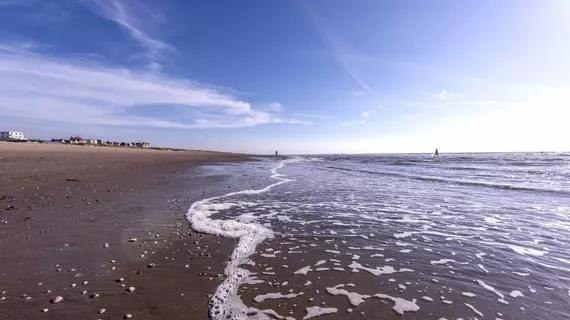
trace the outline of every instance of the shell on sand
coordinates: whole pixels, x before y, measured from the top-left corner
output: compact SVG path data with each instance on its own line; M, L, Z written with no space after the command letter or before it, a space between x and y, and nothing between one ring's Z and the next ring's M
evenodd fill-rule
M51 301L51 303L58 303L62 301L63 299L63 297L62 296L58 296L54 298Z

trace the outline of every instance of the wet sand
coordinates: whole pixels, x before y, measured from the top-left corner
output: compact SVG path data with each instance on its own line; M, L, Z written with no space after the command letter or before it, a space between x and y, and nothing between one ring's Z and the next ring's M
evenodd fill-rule
M136 319L198 319L207 317L208 296L221 280L224 264L234 244L233 240L192 233L184 216L191 203L200 199L241 189L257 183L250 179L236 178L230 169L227 174L204 176L200 164L249 160L242 155L202 152L180 152L52 145L0 143L0 285L0 319L118 319L130 314ZM64 298L61 302L51 304L50 300L60 296Z

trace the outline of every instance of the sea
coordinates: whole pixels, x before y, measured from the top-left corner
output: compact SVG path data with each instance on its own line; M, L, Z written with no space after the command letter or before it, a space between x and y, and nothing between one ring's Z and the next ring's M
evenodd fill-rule
M236 244L227 262L223 279L210 300L210 317L214 319L557 319L570 319L570 153L480 153L476 154L440 154L439 158L428 154L402 154L302 156L259 160L254 165L258 171L266 172L272 180L263 188L239 191L193 203L187 215L192 228L197 231L236 239Z

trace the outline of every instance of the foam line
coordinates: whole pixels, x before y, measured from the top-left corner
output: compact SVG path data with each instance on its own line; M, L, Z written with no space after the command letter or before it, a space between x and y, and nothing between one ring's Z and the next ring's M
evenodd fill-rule
M248 319L247 312L260 312L254 308L248 308L241 300L237 294L239 286L247 281L250 271L240 268L241 265L247 263L248 259L255 251L256 246L266 239L274 236L273 231L261 225L253 223L246 223L230 220L211 219L210 216L218 210L227 208L227 206L212 203L213 201L239 195L251 195L265 193L280 185L294 180L283 178L285 177L276 171L281 168L287 163L298 162L302 158L294 158L280 161L278 165L271 170L271 178L279 181L260 189L238 191L201 200L193 203L189 209L186 216L193 230L200 232L228 238L237 238L238 242L232 252L228 263L224 271L225 279L215 290L210 302L210 319L224 319L229 320Z

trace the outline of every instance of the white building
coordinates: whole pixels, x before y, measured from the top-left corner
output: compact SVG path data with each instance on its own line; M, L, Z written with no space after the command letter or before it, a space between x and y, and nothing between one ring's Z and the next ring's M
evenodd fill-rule
M2 131L0 133L0 139L9 139L24 140L24 134L21 132Z

